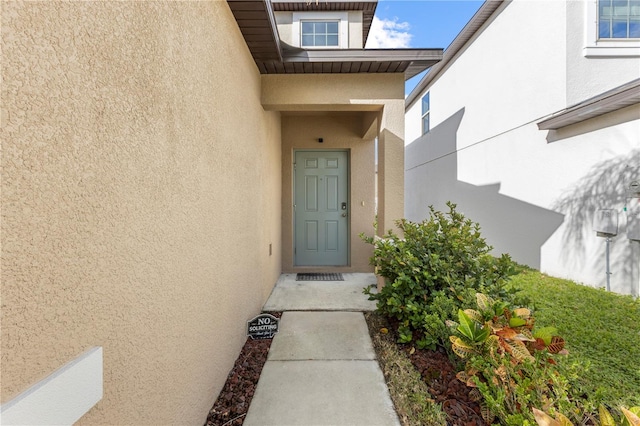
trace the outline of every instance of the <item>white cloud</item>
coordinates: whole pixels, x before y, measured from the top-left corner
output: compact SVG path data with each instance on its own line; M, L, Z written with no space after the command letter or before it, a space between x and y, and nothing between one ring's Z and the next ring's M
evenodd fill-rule
M410 43L413 36L409 32L410 26L408 22L398 22L397 17L393 20L383 19L382 20L375 16L374 16L368 37L366 47L369 48L405 48L410 47Z

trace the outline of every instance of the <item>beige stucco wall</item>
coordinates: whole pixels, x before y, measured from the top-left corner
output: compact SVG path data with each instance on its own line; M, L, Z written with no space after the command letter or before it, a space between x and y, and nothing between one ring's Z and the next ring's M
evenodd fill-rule
M383 109L385 105L404 101L404 74L372 74L274 74L262 76L262 103L265 109L285 111L338 111L342 110L359 111L371 111ZM394 117L388 121L404 124L404 113L397 118L395 113ZM404 132L401 128L395 132Z
M382 115L378 145L378 213L377 217L378 223L378 235L382 236L392 229L397 233L401 233L396 224L397 220L404 217L404 100L387 100L385 104L385 109Z
M294 268L293 251L293 171L294 151L299 150L349 150L349 184L350 188L349 229L350 265L346 267L321 267L322 270L361 272L373 271L368 262L373 250L358 237L361 232L372 236L374 232L373 223L375 219L375 148L373 139L362 140L362 113L347 113L292 115L284 116L282 120L282 220L283 243L282 268L285 272L309 270L309 268ZM320 137L324 138L322 145L317 141ZM319 267L313 267L315 272Z
M377 216L380 233L395 227L394 221L403 217L404 191L404 79L402 74L305 74L301 75L262 75L262 104L267 109L296 113L292 116L284 118L282 127L283 187L283 271L291 271L293 267L291 201L291 156L294 149L318 148L317 138L322 134L325 141L321 147L326 150L330 147L351 149L352 175L352 192L359 178L365 180L367 185L362 194L375 194L375 161L352 150L366 148L371 155L375 155L374 138L379 137L378 156L378 207ZM352 214L351 251L351 270L371 270L365 259L370 256L369 247L363 245L357 236L361 229L368 234L372 233L376 212L361 210L362 216ZM356 204L368 198L359 199L351 192L352 208L361 208ZM301 110L310 114L321 113L316 116L300 114ZM335 121L328 121L327 114Z
M2 389L4 403L92 346L104 347L104 398L79 423L84 424L202 424L245 339L246 320L258 313L281 270L281 180L280 113L264 111L260 104L260 77L225 1L200 2L2 2Z

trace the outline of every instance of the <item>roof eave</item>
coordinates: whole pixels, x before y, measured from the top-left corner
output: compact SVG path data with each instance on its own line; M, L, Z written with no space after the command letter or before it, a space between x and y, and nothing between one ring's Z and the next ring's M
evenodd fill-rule
M640 103L640 78L638 78L618 87L586 100L554 114L550 117L537 123L540 130L556 130L574 124L630 106Z
M411 61L424 60L437 62L442 59L443 53L443 49L336 49L306 50L302 50L286 52L282 56L285 61L298 62L322 62L347 61L386 61L390 60L407 61Z
M454 60L459 52L460 52L491 17L502 4L512 0L486 0L483 4L451 43L444 51L443 59L437 65L433 66L425 76L421 80L407 97L405 104L405 110L412 106L422 93L441 72L446 66Z
M304 49L288 45L279 39L278 32L271 0L227 0L257 66L261 74L354 73L403 73L406 80L422 72L442 60L443 49ZM343 3L334 0L334 4Z
M255 60L278 60L282 61L282 47L280 43L275 17L271 5L271 0L227 0L228 3L241 31L247 45L251 51Z
M380 62L391 62L397 65L397 70L402 69L400 72L404 72L404 78L407 80L420 73L442 60L443 49L335 49L311 50L297 49L283 52L283 63L318 63L322 64L331 63L357 63Z

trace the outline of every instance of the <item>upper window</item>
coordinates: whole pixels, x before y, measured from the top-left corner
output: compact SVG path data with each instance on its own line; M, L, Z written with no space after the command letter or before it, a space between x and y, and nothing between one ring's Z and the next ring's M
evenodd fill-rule
M349 34L349 11L315 11L313 12L292 12L291 35L291 41L294 46L309 49L344 49L349 48L350 37Z
M301 47L339 47L339 21L301 21Z
M640 57L640 0L586 0L585 48L583 53L587 57Z
M429 98L431 94L427 93L423 96L422 101L422 134L424 135L430 131L429 114L430 116L430 102Z
M640 0L598 0L598 39L619 39L640 38Z

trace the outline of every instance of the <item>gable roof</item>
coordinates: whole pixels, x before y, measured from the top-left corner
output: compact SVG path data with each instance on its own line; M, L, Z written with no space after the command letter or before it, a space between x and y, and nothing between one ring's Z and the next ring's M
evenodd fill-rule
M633 105L640 103L640 79L636 79L562 110L538 122L538 129L543 130L554 130ZM448 65L455 60L461 51L493 16L501 12L500 6L513 0L486 0L445 51L442 60L431 68L407 97L405 101L405 111L415 103L430 84L443 73Z
M416 75L442 60L443 49L320 49L307 50L290 46L280 40L275 20L273 5L280 4L301 3L266 0L227 0L248 47L259 69L261 74L341 73L404 73L406 80ZM318 4L342 5L347 8L352 4L363 6L371 1L349 1L319 0Z
M507 3L511 0L486 0L479 9L456 37L449 46L445 49L442 61L431 68L407 97L405 103L405 109L407 109L412 105L431 82L443 72L447 65L453 61L464 47L490 18L503 3Z

